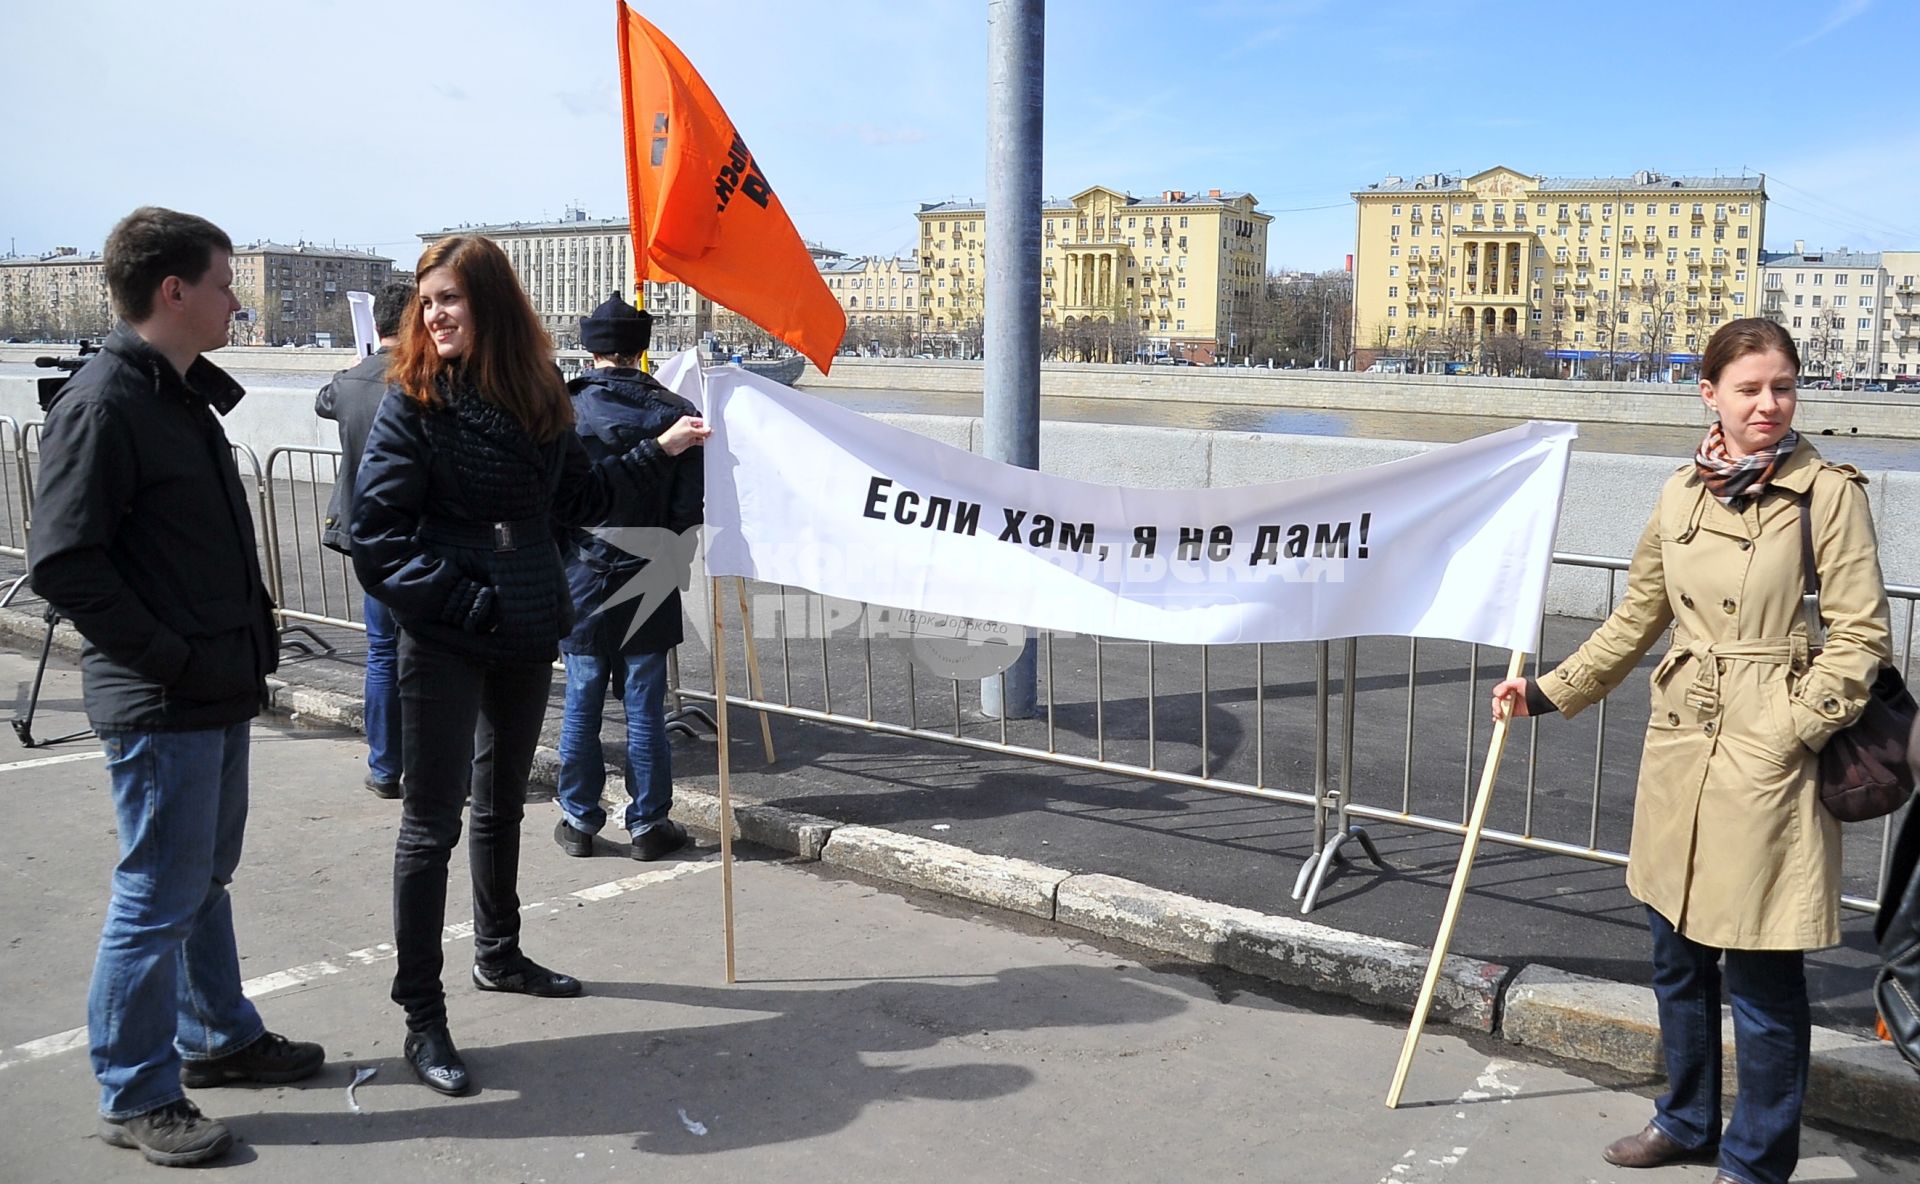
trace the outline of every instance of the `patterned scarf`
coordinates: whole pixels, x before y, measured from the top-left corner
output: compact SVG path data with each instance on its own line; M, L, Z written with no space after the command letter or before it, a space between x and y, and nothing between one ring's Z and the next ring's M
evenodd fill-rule
M1709 491L1728 508L1739 513L1763 494L1778 465L1794 451L1798 441L1798 433L1791 430L1772 447L1755 452L1736 460L1728 455L1722 427L1717 420L1711 427L1695 455L1696 468Z

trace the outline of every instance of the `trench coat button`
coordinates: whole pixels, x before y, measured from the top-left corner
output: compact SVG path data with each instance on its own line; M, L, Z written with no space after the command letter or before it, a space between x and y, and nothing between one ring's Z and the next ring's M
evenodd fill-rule
M1689 608L1693 607L1694 603L1690 595L1683 593L1680 599L1683 606Z
M1832 697L1826 697L1821 702L1821 708L1822 712L1830 715L1838 712L1839 706L1838 700Z
M1714 721L1707 721L1704 726L1704 731L1706 735L1710 736L1714 735L1717 729Z
M1723 611L1729 614L1734 613L1737 607L1736 603L1731 597L1723 600L1722 605Z
M1752 546L1752 540L1743 538L1738 541L1739 548L1744 551L1749 550Z
M1680 718L1676 712L1670 712L1667 715L1667 719L1670 726L1677 726L1680 722Z

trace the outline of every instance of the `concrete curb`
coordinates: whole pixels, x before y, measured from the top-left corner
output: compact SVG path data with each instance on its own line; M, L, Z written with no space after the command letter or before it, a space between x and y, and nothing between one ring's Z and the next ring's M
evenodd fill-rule
M1048 920L1055 919L1055 892L1071 873L1018 859L980 854L961 847L866 826L840 826L834 829L821 854L821 861L883 879Z
M778 807L742 803L733 810L735 838L900 884L1028 915L1156 951L1402 1012L1410 1012L1428 960L1424 948L1202 900L1101 874L1081 874L871 827L851 825ZM1432 1016L1441 1022L1486 1033L1543 1053L1655 1077L1663 1072L1653 994L1647 987L1589 978L1541 966L1518 968L1450 955L1444 965ZM1816 1027L1807 1114L1839 1125L1911 1139L1920 1127L1920 1078L1888 1044ZM310 688L270 679L271 709L277 715L359 729L364 721L360 696ZM686 824L717 833L721 818L717 794L676 785L674 815ZM37 646L45 633L38 614L0 608L0 632ZM545 746L537 751L532 780L549 788L557 782L558 754ZM610 811L626 804L620 770L610 767L606 801ZM55 636L55 649L71 656L79 652L79 637L64 624ZM1724 1044L1731 1058L1730 1026Z
M1075 875L1059 885L1056 921L1139 945L1327 994L1343 996L1411 1015L1430 956L1426 950L1403 943L1357 934L1302 920L1214 903L1104 875ZM1486 1032L1496 1030L1502 989L1514 971L1505 966L1450 955L1444 962L1431 1014L1437 1020Z

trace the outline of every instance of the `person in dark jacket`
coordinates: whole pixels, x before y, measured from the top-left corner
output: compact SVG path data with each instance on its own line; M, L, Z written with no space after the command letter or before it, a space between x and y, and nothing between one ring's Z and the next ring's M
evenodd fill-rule
M557 798L562 813L554 839L569 856L588 857L607 817L601 801L606 772L600 732L604 702L612 685L624 703L627 741L626 789L631 798L624 817L634 859L651 861L682 848L688 840L685 828L670 818L672 779L664 712L668 652L682 641L679 554L673 537L701 523L704 484L701 450L695 447L672 459L659 497L621 506L611 522L615 532L572 531L567 548L567 573L577 624L561 646L567 679ZM589 457L615 456L664 433L682 417L699 414L693 406L635 367L650 341L651 317L616 294L580 322L580 343L593 352L594 366L569 384L578 434ZM651 562L662 595L630 597ZM651 614L636 620L643 604Z
M317 393L315 415L337 422L342 455L324 528L323 544L335 551L350 553L348 525L354 501L359 461L376 412L391 387L387 379L388 355L397 342L402 320L414 307L415 290L411 280L394 280L384 286L374 302L374 322L380 348L354 366L341 371ZM392 614L377 597L364 595L363 614L367 640L363 701L369 756L365 787L380 798L392 799L400 797L400 706L395 684L397 665L397 631Z
M558 545L559 528L605 520L617 497L653 497L669 472L667 461L709 434L701 421L685 417L658 438L594 463L572 430L572 408L537 317L501 249L485 237L456 235L432 243L418 260L418 313L405 319L389 372L395 387L375 417L360 464L350 532L352 557L363 586L392 609L400 624L399 677L403 724L403 806L394 864L397 965L391 996L407 1012L404 1054L422 1082L445 1094L465 1094L473 1083L448 1033L441 970L448 859L460 832L462 802L470 793L473 817L468 846L475 914L474 986L552 998L580 993L579 981L536 964L520 949L517 869L526 787L543 717L559 640L571 627L571 607Z
M182 1091L239 1082L292 1082L320 1069L324 1050L270 1033L242 991L228 888L239 862L247 813L249 726L263 705L279 648L246 495L220 421L245 392L201 353L226 345L233 298L230 238L204 218L145 206L119 222L105 244L104 269L119 324L99 352L66 384L44 423L30 560L30 583L83 637L84 705L106 753L121 852L87 1001L93 1069L101 1087L101 1140L171 1166L218 1157L232 1144L229 1131L187 1101Z

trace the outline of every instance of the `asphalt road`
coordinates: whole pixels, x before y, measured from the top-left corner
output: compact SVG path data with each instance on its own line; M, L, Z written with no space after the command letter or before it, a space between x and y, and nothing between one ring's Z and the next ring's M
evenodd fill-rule
M723 983L718 870L710 836L684 858L646 866L615 858L567 860L545 839L549 815L531 811L521 874L528 952L585 979L586 998L551 1002L451 990L452 1024L482 1088L470 1099L442 1099L413 1082L398 1057L401 1018L388 1000L388 866L395 807L359 790L360 742L335 731L257 724L248 853L234 887L244 969L270 1026L329 1047L323 1074L302 1086L201 1091L195 1100L230 1123L240 1141L222 1171L274 1182L702 1180L1154 1181L1479 1182L1647 1180L1606 1167L1597 1148L1645 1120L1651 1082L1610 1080L1438 1029L1427 1035L1401 1109L1380 1105L1404 1029L1398 1020L1056 930L743 850L736 878L739 983ZM84 990L115 848L98 749L79 742L0 759L0 789L14 808L0 842L0 903L11 921L0 971L1 1180L28 1182L150 1180L160 1171L92 1135L96 1095L82 1047L50 1051L84 1021ZM1894 1182L1920 1176L1920 1149L1809 1129L1800 1180ZM46 692L43 734L72 725L78 676L56 666ZM0 677L15 685L31 676L30 661L0 653ZM379 1070L356 1094L352 1113L345 1087L359 1065ZM458 921L469 897L456 873L448 920ZM465 972L464 938L453 939L448 973ZM1685 1167L1660 1178L1707 1181L1709 1169Z

